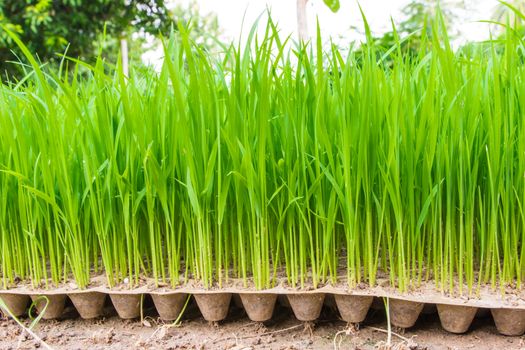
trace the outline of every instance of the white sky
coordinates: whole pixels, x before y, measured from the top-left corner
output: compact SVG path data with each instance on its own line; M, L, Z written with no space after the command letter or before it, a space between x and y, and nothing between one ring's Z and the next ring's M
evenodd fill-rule
M223 39L238 39L241 32L243 17L245 23L243 33L247 33L258 16L265 13L267 7L271 10L272 18L277 22L283 37L289 34L296 35L296 0L196 0L200 14L216 13L223 32ZM358 27L362 32L363 24L356 0L340 0L341 8L337 13L333 13L327 8L322 0L309 0L307 7L308 20L310 36L315 38L316 18L319 20L324 41L331 36L339 45L361 38L361 34L351 27ZM490 19L494 7L498 4L497 0L456 0L456 2L464 3L468 10L458 10L458 18L454 25L461 35L455 42L462 42L466 40L481 40L489 37L488 24L476 22L480 20ZM404 19L401 10L410 0L360 0L361 5L373 32L377 34L389 30L391 16L397 24ZM145 55L144 59L152 63L158 60L158 54L153 51ZM192 0L168 0L173 4L188 4ZM264 16L261 23L265 24Z
M296 0L196 0L202 14L213 12L218 15L219 23L228 37L237 39L239 35L243 16L246 10L245 21L249 27L259 15L265 12L266 7L270 8L274 20L278 22L285 35L296 31ZM308 7L309 30L311 35L315 35L316 16L319 19L323 33L334 37L343 36L353 38L357 37L350 28L352 26L363 27L357 1L353 0L341 0L341 9L336 13L331 12L324 4L323 0L309 0ZM361 6L373 31L379 32L390 29L390 16L397 22L402 21L402 15L400 11L410 1L406 0L361 0ZM469 11L461 11L458 26L464 35L472 39L478 39L487 37L486 24L472 23L481 19L490 19L492 10L497 4L497 0L463 0ZM173 0L170 2L187 4L191 0Z

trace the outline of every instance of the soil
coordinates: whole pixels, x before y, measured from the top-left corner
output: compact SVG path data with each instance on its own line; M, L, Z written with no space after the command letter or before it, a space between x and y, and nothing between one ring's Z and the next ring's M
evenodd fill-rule
M387 339L385 314L379 310L371 310L360 328L350 327L340 319L338 313L326 306L323 309L320 318L314 323L304 323L297 320L290 309L277 304L272 320L263 323L251 322L243 310L232 305L227 319L218 323L209 323L202 318L194 302L190 302L179 326L162 322L158 317L151 301L146 299L143 320L123 320L119 318L110 303L106 304L105 316L97 319L82 320L72 305L68 304L63 319L58 321L41 320L32 330L54 350L67 350L87 349L91 350L114 349L228 349L232 350L273 349L389 349L385 345ZM394 330L399 336L392 334L392 349L426 349L433 350L456 349L503 349L507 350L525 349L525 337L506 337L498 334L489 312L484 318L476 318L467 333L462 335L451 334L442 329L437 313L421 315L414 327L406 331ZM11 319L1 318L0 323L0 349L27 349L44 348ZM22 317L23 324L29 325L31 320Z

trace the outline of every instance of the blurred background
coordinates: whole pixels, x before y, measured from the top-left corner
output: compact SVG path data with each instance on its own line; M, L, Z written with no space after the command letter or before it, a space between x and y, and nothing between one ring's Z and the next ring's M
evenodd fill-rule
M323 44L333 43L343 48L351 47L353 42L357 48L360 41L364 40L364 25L357 0L352 0L0 0L0 70L3 80L17 80L24 75L24 67L19 59L21 53L5 29L16 33L40 61L49 65L58 64L62 54L88 62L93 61L100 53L107 62L116 62L120 59L126 72L129 65L159 67L163 54L160 38L169 36L172 31L176 36L180 25L191 26L192 39L212 54L220 53L223 46L245 37L257 19L264 23L269 12L280 29L283 37L290 35L293 40L315 38L317 20L322 30ZM371 27L375 41L386 48L394 44L392 21L401 36L416 33L404 48L407 52L418 50L419 35L430 35L431 22L438 8L443 12L452 42L456 48L471 42L477 42L503 34L501 27L486 21L507 22L521 31L525 21L515 10L525 13L525 0L509 0L507 4L494 0L369 0L361 2L361 7ZM428 27L429 31L423 31L422 27Z

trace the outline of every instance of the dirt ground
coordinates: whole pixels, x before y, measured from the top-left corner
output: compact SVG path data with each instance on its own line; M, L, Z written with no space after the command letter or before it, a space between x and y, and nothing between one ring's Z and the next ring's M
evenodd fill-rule
M211 324L203 320L196 306L192 303L188 306L181 325L177 327L159 321L151 304L146 303L144 320L125 321L118 318L110 304L106 309L106 316L96 320L81 320L72 305L67 308L63 321L42 321L34 328L34 332L52 348L57 350L148 349L226 349L235 350L270 349L388 349L384 345L387 340L385 312L371 310L360 329L349 329L346 324L338 318L338 313L325 306L319 320L313 325L306 325L295 319L290 309L278 305L272 320L264 324L253 322L249 320L242 309L232 306L227 320L216 324ZM476 319L466 335L453 335L441 329L437 313L426 315L421 315L415 327L392 337L393 349L399 350L412 349L473 349L477 350L490 349L525 349L525 337L507 337L498 335L490 314ZM1 318L0 323L0 349L25 349L46 348L41 344L35 341L12 320ZM29 324L31 320L23 319L24 324Z

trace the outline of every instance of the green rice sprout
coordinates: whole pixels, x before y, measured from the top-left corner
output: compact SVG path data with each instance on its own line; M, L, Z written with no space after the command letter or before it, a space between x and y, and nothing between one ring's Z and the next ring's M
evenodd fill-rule
M190 40L191 28L181 28L163 40L164 62L159 72L143 67L131 67L129 76L124 76L121 65L110 65L99 56L92 64L64 56L62 64L76 66L72 71L42 66L15 35L7 30L33 69L23 80L0 85L0 270L3 288L14 287L19 280L31 282L34 287L51 288L71 281L86 289L96 275L104 275L108 286L138 287L148 279L155 285L175 288L191 282L205 288L225 287L236 281L257 290L268 289L283 281L291 288L308 289L330 284L354 288L361 285L374 286L384 280L403 293L429 283L443 293L474 295L485 285L505 293L508 287L521 289L525 271L525 124L523 120L525 93L524 41L508 26L503 37L452 49L441 14L437 15L429 32L423 31L420 52L406 57L400 48L405 40L393 29L396 45L384 48L374 42L365 16L366 40L347 49L325 44L318 24L316 40L311 45L281 38L271 18L261 33L255 23L245 42L224 47L224 52L214 56Z

